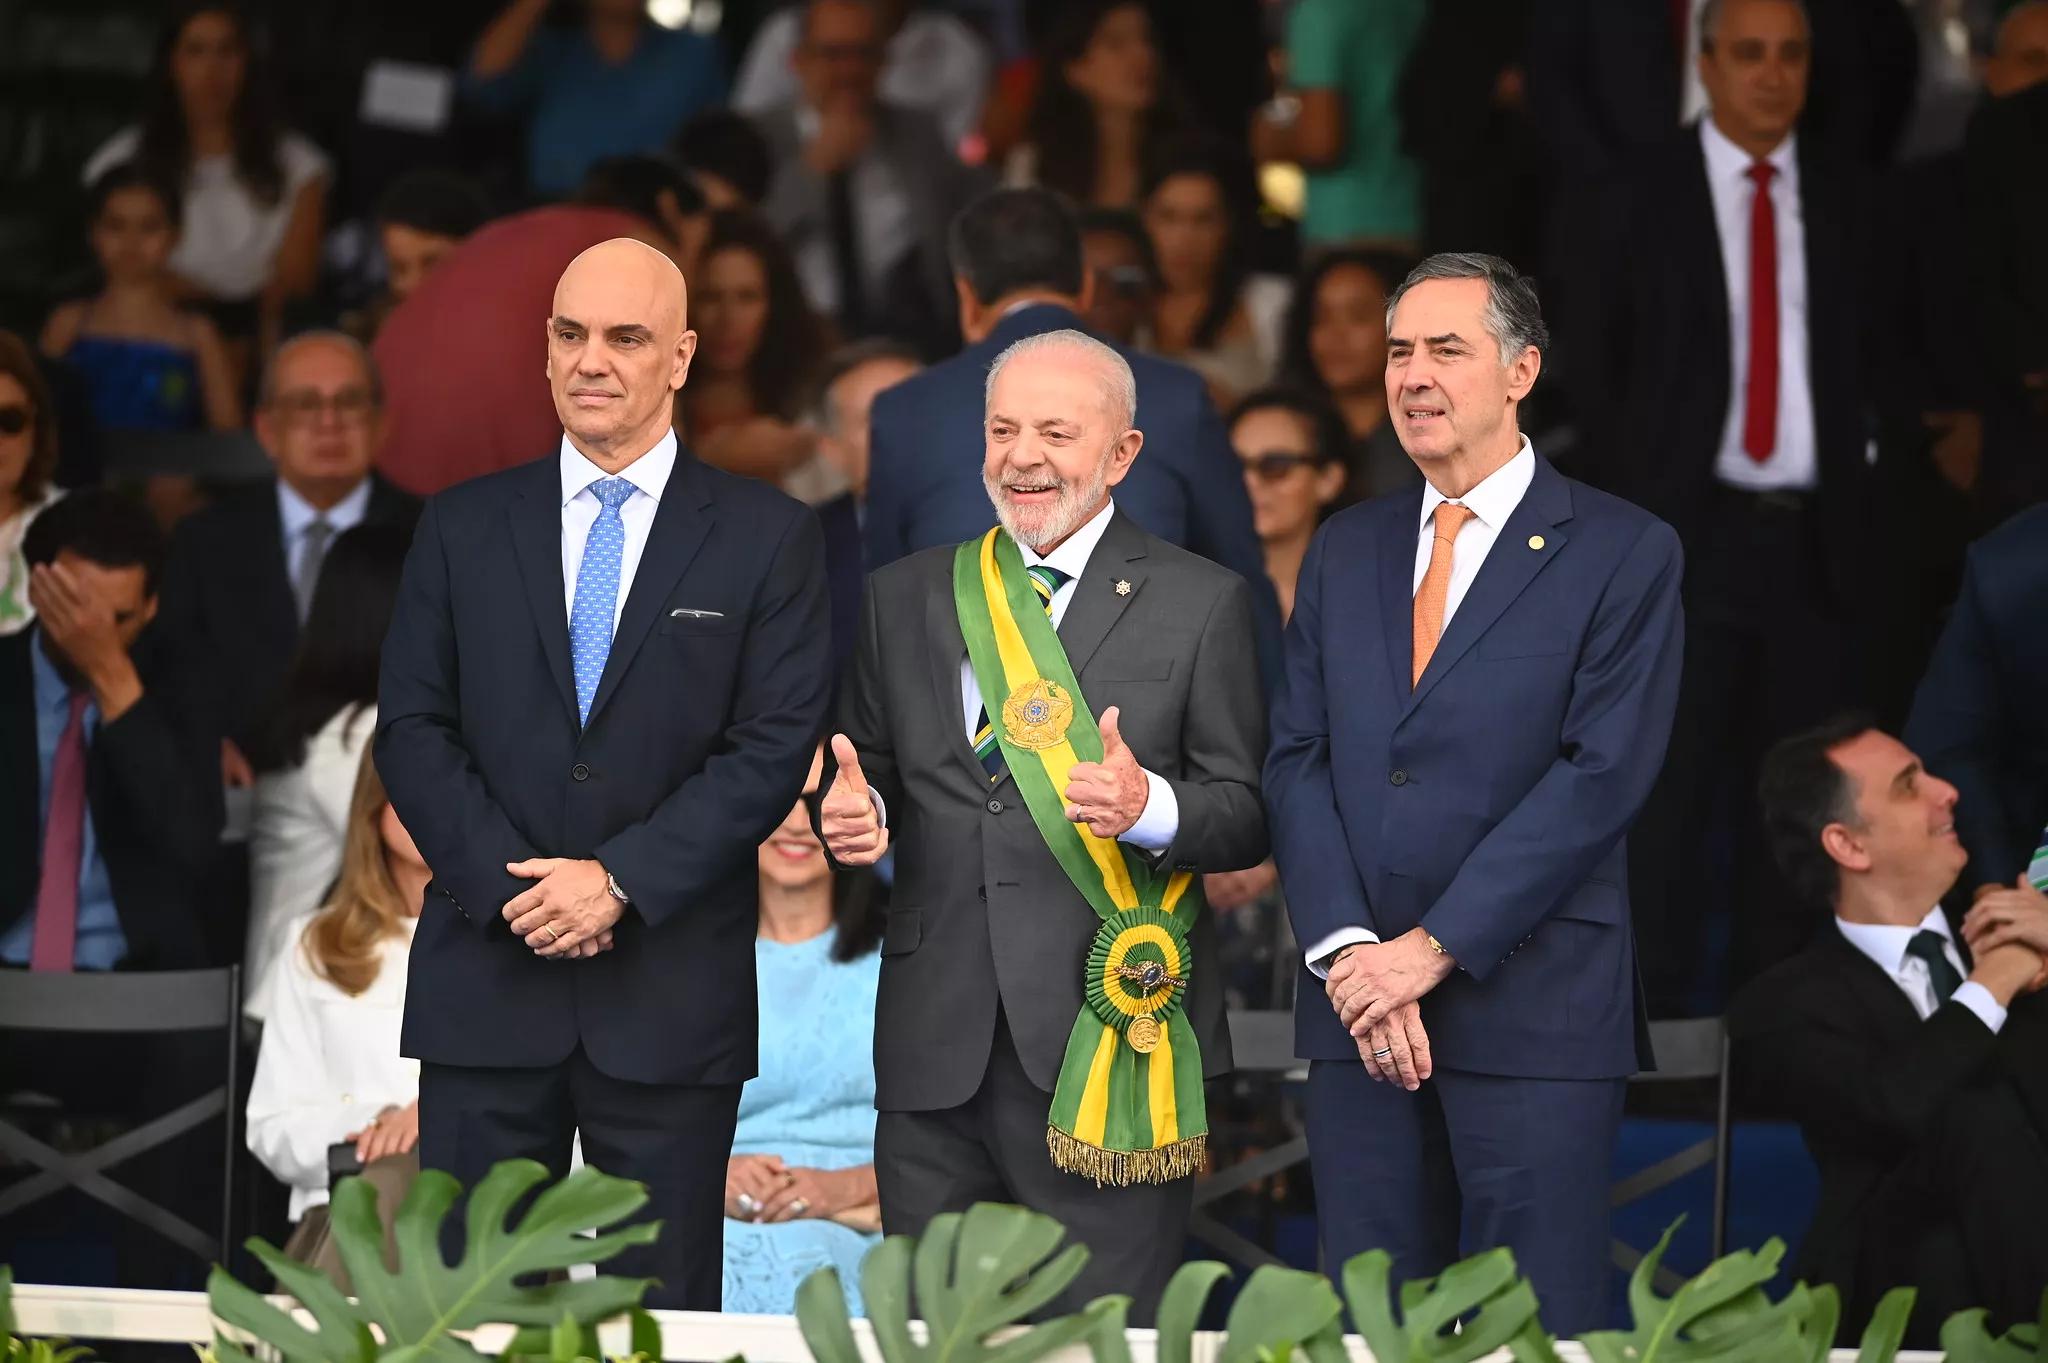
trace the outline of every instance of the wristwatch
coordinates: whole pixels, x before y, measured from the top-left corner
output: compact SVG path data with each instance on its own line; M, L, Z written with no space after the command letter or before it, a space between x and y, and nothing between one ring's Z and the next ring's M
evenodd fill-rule
M613 874L606 871L606 891L618 902L623 905L632 903L631 899L623 890Z

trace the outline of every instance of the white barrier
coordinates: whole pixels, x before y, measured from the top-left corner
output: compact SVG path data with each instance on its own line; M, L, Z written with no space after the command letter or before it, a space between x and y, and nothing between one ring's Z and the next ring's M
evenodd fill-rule
M204 1293L30 1285L16 1285L13 1304L24 1335L89 1340L206 1344L213 1340L214 1324ZM663 1334L663 1359L676 1363L744 1357L748 1363L811 1363L809 1352L793 1317L669 1311L654 1311ZM1196 1334L1190 1363L1216 1363L1224 1338L1219 1331ZM494 1356L510 1338L510 1327L486 1327L469 1336L482 1353ZM1129 1331L1133 1363L1156 1363L1155 1335L1150 1329ZM624 1322L601 1328L600 1338L607 1355L625 1355L630 1347ZM853 1321L855 1338L870 1363L882 1363L867 1321ZM1076 1346L1051 1355L1047 1363L1091 1363L1087 1348ZM1575 1343L1563 1342L1557 1348L1563 1363L1584 1363L1588 1355ZM1346 1340L1353 1363L1372 1363L1372 1357L1355 1335ZM1903 1352L1899 1363L1941 1363L1939 1353ZM1837 1350L1830 1356L1838 1363L1854 1363L1854 1350ZM1509 1363L1510 1356L1504 1349L1489 1357L1486 1363ZM289 1298L271 1298L288 1306Z

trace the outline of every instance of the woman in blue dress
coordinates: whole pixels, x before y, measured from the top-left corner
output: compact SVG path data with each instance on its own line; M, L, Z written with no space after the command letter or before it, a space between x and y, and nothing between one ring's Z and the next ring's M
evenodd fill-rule
M817 1268L835 1267L850 1311L859 1314L858 1264L879 1237L880 1218L873 1161L875 1087L872 1056L882 914L877 883L867 874L835 874L812 830L812 805L819 799L820 761L814 760L803 797L758 851L760 917L756 953L759 1006L759 1075L744 1086L726 1188L723 1310L736 1313L791 1314L799 1284Z

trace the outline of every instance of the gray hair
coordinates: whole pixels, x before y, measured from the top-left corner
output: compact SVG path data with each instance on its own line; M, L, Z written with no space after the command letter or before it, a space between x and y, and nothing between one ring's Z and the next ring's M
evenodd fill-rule
M1698 17L1699 48L1703 52L1713 50L1720 21L1728 0L1705 0ZM1784 0L1797 10L1809 35L1811 34L1811 23L1804 0Z
M1093 360L1097 365L1104 398L1119 435L1133 426L1137 399L1135 378L1127 361L1112 347L1079 330L1063 329L1027 336L1013 343L998 355L990 367L985 385L985 414L998 377L1011 360L1042 351L1068 349Z
M341 331L329 329L315 329L296 334L282 342L266 364L259 384L258 405L262 409L272 406L277 398L277 374L293 350L315 343L331 344L349 352L363 370L373 406L382 408L384 395L380 372L370 351L360 340Z
M875 337L843 345L831 353L823 363L812 391L811 407L815 425L829 434L838 434L830 391L838 382L870 363L888 360L898 361L916 368L922 368L922 357L914 347L888 337Z
M1488 254L1451 252L1432 255L1416 266L1388 296L1385 314L1386 327L1391 331L1395 309L1405 294L1418 284L1432 280L1480 279L1486 281L1488 292L1482 322L1497 344L1503 368L1529 348L1547 352L1550 340L1533 283L1504 258Z

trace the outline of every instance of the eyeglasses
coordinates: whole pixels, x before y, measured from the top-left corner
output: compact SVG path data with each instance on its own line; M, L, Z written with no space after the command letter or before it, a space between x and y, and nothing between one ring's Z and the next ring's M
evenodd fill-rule
M1150 278L1142 266L1131 265L1109 267L1101 272L1101 277L1106 285L1117 294L1128 297L1139 297L1150 291Z
M377 407L369 391L351 387L331 396L308 390L301 390L281 394L273 401L272 408L288 425L316 425L325 412L331 411L338 422L348 424L363 422Z
M27 406L20 404L0 405L0 435L13 436L20 435L31 426L33 419L33 410Z
M1314 468L1325 462L1317 455L1288 452L1269 452L1264 454L1244 456L1242 462L1247 472L1266 482L1278 482L1297 468Z

